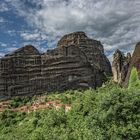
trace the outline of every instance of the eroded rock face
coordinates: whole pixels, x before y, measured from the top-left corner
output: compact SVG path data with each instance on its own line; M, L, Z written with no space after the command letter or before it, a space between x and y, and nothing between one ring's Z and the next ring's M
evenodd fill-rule
M129 53L127 53L126 57L120 50L116 50L116 51L113 56L112 69L113 77L113 81L117 83L122 84L125 80L126 76L128 72L128 68L130 64L131 58L131 54Z
M133 54L131 60L128 70L128 72L126 76L124 83L123 81L123 86L126 87L128 86L130 75L133 67L137 67L136 68L138 72L139 80L140 78L140 41L139 44L138 42L136 46Z
M4 57L0 59L0 97L9 97L13 96L30 94L34 92L35 91L30 88L31 86L30 79L34 78L41 75L41 56L38 50L34 47L30 45L24 47L19 49L12 53L7 55Z
M52 50L48 50L45 54L40 54L38 50L34 47L30 45L24 47L19 49L12 53L7 55L0 59L0 98L7 97L29 95L39 94L48 91L48 92L57 91L62 91L70 89L87 88L91 87L94 88L98 87L102 85L102 83L106 81L106 75L111 75L111 67L109 62L104 53L103 47L99 41L94 40L90 39L82 32L78 32L76 33L70 34L63 37L58 43L58 47Z
M104 49L103 46L100 41L95 40L88 38L84 32L76 32L74 33L73 33L66 35L63 37L62 38L58 43L58 48L60 48L66 46L73 45L78 46L85 55L86 55L87 59L91 65L96 65L98 68L99 69L107 75L111 75L112 74L111 67L109 60L107 58L104 53Z

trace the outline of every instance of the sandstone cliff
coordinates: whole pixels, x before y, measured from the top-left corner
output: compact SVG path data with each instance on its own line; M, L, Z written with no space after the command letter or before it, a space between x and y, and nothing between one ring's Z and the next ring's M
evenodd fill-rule
M133 54L132 57L129 68L128 67L128 72L126 76L124 83L123 81L123 86L126 87L128 86L130 76L132 68L135 67L136 67L136 68L138 72L139 80L140 78L140 41L139 44L138 42L136 46Z
M127 53L126 57L120 50L116 50L113 56L112 69L113 77L113 81L117 83L122 84L125 80L127 74L131 59L131 54L129 53Z
M126 57L120 50L116 50L116 51L113 56L112 68L113 76L113 81L117 83L118 83L124 87L128 87L129 80L131 72L133 67L137 67L136 68L138 72L139 80L140 78L140 41L136 46L133 54L132 56L132 58L130 52L129 54L128 52Z
M89 61L91 65L95 65L103 72L108 75L111 75L112 74L111 70L111 66L109 61L105 55L104 53L104 49L103 46L100 41L95 40L88 38L84 32L77 32L70 34L66 35L58 42L58 46L59 48L64 46L75 45L79 47L83 53L87 56L87 60Z
M28 45L17 50L12 53L7 55L0 59L0 98L6 97L19 96L31 95L38 94L48 91L48 92L57 91L61 91L70 89L87 88L91 87L94 88L98 87L102 85L102 83L106 81L106 76L111 75L111 66L109 61L104 53L103 47L99 41L93 40L87 37L84 32L77 32L64 36L58 43L58 47L52 50L48 50L45 54L40 54L38 50L32 45Z

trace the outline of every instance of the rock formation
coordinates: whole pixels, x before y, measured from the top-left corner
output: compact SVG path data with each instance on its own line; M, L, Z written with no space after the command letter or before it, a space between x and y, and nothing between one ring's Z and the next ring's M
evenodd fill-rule
M113 56L112 69L113 77L113 81L117 83L122 84L125 80L128 70L129 65L131 60L131 54L129 53L128 52L126 57L120 50L116 50L116 51Z
M58 48L65 46L73 45L78 46L81 50L87 57L87 59L91 65L95 65L103 72L107 75L111 75L112 74L111 70L111 66L109 61L105 55L104 53L104 49L103 46L100 41L98 41L88 38L84 32L78 32L70 34L64 36L58 43Z
M108 59L104 54L103 47L99 41L93 40L88 38L84 32L77 32L64 36L58 43L58 47L52 50L48 50L45 54L40 54L38 50L32 45L28 45L17 50L10 54L6 55L0 59L0 98L16 96L21 96L39 94L44 92L61 91L70 89L87 88L91 87L94 88L101 86L104 81L106 81L106 76L111 74L111 66Z
M9 97L19 95L29 94L33 92L31 88L28 87L31 87L30 79L32 79L36 77L41 75L41 56L38 50L32 46L30 45L24 47L19 49L12 53L7 55L4 57L0 59L0 96L4 96Z
M136 46L133 54L131 60L128 70L126 77L123 83L123 86L126 87L128 86L130 75L133 67L137 67L136 68L138 72L139 80L140 78L140 41L139 44L138 42Z

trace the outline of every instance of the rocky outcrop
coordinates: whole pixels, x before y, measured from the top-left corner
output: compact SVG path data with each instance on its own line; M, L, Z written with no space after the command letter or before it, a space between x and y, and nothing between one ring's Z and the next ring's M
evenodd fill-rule
M127 53L126 57L120 50L116 50L116 51L113 56L112 69L113 77L113 81L117 83L122 84L125 80L126 76L128 72L128 68L130 64L131 58L131 54L129 53Z
M34 46L28 45L17 50L12 53L7 55L0 59L0 98L6 97L19 96L31 95L43 93L43 92L62 91L70 89L77 89L82 88L82 89L91 87L94 88L98 87L102 85L102 83L106 81L106 76L111 75L111 66L108 60L104 54L103 47L99 41L93 40L88 38L85 33L81 32L77 32L64 36L58 43L58 47L52 50L48 50L45 54L40 54L38 50Z
M139 44L138 42L136 46L133 54L131 60L128 70L128 72L126 76L124 83L123 81L123 86L126 87L128 87L129 80L131 72L133 67L137 67L136 68L138 72L139 80L140 78L140 41Z
M109 60L107 58L104 53L104 49L103 46L100 41L95 40L88 38L84 32L76 32L74 33L73 33L66 35L63 37L62 38L58 43L58 48L60 48L66 46L73 45L78 46L81 50L87 57L87 59L91 65L96 65L98 68L99 69L107 75L111 75L112 74L111 67Z
M19 95L23 95L30 94L33 92L35 92L30 88L31 86L30 79L32 79L36 77L41 75L41 56L38 50L34 47L30 45L24 47L19 49L12 53L7 55L4 57L0 59L0 97L9 97Z

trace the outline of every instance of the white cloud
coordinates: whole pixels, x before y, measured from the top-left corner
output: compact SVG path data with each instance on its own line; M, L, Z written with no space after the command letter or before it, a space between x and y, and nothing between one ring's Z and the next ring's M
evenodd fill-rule
M5 56L3 55L14 51L17 49L18 49L17 44L17 42L13 42L12 44L0 42L0 57Z
M19 48L15 47L9 47L5 50L8 52L12 52L16 50L17 49Z
M23 1L19 0L13 0L9 2L15 7L18 12L16 13L26 18L28 24L33 26L37 28L43 35L45 31L45 33L49 35L44 39L47 39L49 43L54 45L59 38L63 35L70 32L77 31L81 30L86 32L90 36L101 41L104 45L106 51L111 52L118 48L124 51L131 51L137 42L140 41L140 25L139 27L140 19L140 0L32 0L32 4L36 5L36 9L34 8L29 8ZM36 33L31 34L22 34L22 36L25 40L38 39L40 38L40 35Z
M26 41L30 41L34 40L38 41L42 41L47 39L47 35L43 34L39 32L21 32L20 36Z
M7 47L7 44L6 44L2 42L0 42L0 47Z
M5 21L1 16L0 18L0 23L6 22Z
M0 2L0 12L4 12L9 10L8 7L8 5L6 3L2 2Z
M0 53L0 58L4 56L6 54L1 52Z

